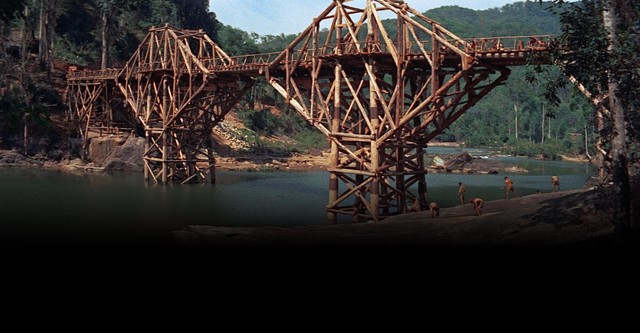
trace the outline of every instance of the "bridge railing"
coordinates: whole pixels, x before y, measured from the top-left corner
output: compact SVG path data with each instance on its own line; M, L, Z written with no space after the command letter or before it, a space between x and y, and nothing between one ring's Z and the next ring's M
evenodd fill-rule
M78 70L73 66L68 69L67 78L69 80L112 80L116 78L119 74L122 69L115 68L111 68L103 70Z
M225 59L207 59L201 60L207 69L217 71L227 71L247 69L253 67L265 66L270 64L281 52L274 52L272 53L252 54L236 56L232 56L230 62Z
M535 36L513 36L470 38L463 39L468 44L465 46L467 51L474 52L493 52L505 50L511 51L540 50L545 50L554 37L551 35L537 35Z
M527 51L544 50L553 37L552 35L538 35L536 36L510 36L471 38L462 39L466 45L460 45L460 41L450 43L470 53L497 52ZM294 50L283 62L309 62L314 58L318 58L342 55L382 54L390 53L388 45L380 41L359 41L335 44L329 44L317 49ZM230 60L221 58L211 59L200 59L204 66L211 71L235 71L252 70L270 65L281 53L277 52L234 56ZM122 69L94 70L70 71L66 77L70 80L116 79ZM135 70L139 72L149 72L161 70L172 69L170 64L160 62L142 63ZM432 48L432 40L411 43L407 53L411 55L423 54L423 50L429 52ZM188 71L183 63L183 68L178 68L179 71Z

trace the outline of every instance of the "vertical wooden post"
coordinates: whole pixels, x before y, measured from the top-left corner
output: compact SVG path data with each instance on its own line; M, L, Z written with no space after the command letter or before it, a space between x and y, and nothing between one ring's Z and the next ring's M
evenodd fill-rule
M211 132L208 133L209 143L208 151L209 163L209 167L210 183L212 184L216 184L216 167L215 162L216 164L214 153L214 140ZM211 128L211 126L207 126L207 128Z
M373 135L370 145L371 153L371 168L374 173L373 180L371 183L370 192L371 197L370 200L372 212L371 213L373 221L378 222L379 208L379 197L380 175L379 169L380 165L379 144L377 140L377 135ZM370 86L369 96L370 104L370 119L375 133L377 133L379 127L378 110L378 103L375 90L373 86ZM372 69L372 73L376 74L376 67L373 59L370 59L369 64ZM375 76L370 78L370 80L376 80Z
M394 123L398 127L404 112L405 87L404 74L403 76L404 61L409 43L406 38L407 32L406 24L402 16L403 13L399 13L397 19L397 29L398 33L397 38L397 50L399 61L397 65L395 77L395 84L398 91L395 103ZM406 193L405 182L405 164L401 162L407 152L401 139L398 136L396 146L396 159L397 169L396 186L401 193ZM403 213L407 205L405 196L399 194L396 198L396 202L398 213ZM385 215L389 214L385 210Z
M542 105L541 126L541 144L544 144L545 120L545 111L544 104Z
M168 117L168 108L169 108L167 79L165 78L162 83L163 102L162 107L162 120L163 124L162 133L162 168L161 181L164 185L168 183L168 167L167 162L169 157L168 144L168 123L167 125Z
M418 194L419 200L421 204L421 209L428 209L428 189L426 179L426 171L424 163L424 156L422 153L426 147L426 146L419 142L416 147L416 153L420 153L416 162L418 166L418 169L421 173L417 176L419 177L418 182Z
M435 22L434 24L433 22L432 27L434 33L432 36L432 60L433 64L432 68L431 85L431 93L434 97L436 95L441 83L439 74L440 50L440 45L436 37L436 33L438 28Z
M334 100L333 113L331 121L331 129L332 133L336 133L340 131L340 120L341 98L341 74L342 68L340 64L336 64L334 71ZM333 208L338 198L338 178L335 172L330 172L329 191L329 208ZM334 140L331 140L331 148L329 165L331 169L335 169L338 167L339 159L339 148L337 144ZM337 214L328 210L327 216L330 224L337 224Z
M151 139L151 133L147 130L145 128L145 143L143 157L143 158L144 180L148 182L150 179L150 169L149 160L145 157L147 157L147 152L149 151Z

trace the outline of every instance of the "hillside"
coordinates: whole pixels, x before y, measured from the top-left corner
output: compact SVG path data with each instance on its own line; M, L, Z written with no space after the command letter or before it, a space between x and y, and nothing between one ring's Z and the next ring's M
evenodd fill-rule
M281 51L296 36L258 36L227 26L215 18L215 12L205 16L206 1L197 1L193 11L185 11L184 1L174 0L163 3L130 1L118 8L118 0L103 8L99 3L90 2L83 6L76 6L74 0L58 0L55 10L43 11L53 21L51 37L58 40L53 44L51 64L54 70L47 70L38 64L38 39L31 37L24 42L32 46L25 67L27 76L20 73L20 50L24 28L28 36L35 36L40 24L35 13L48 7L31 7L31 14L25 21L14 19L2 24L4 33L2 40L5 52L0 54L0 68L4 76L0 83L0 104L4 105L0 114L2 139L0 148L17 149L23 146L22 137L24 105L38 106L41 121L28 123L32 134L47 132L46 128L63 128L65 91L64 72L69 65L99 69L102 56L107 58L108 66L120 66L126 62L145 35L147 28L167 22L177 27L190 28L202 28L230 54ZM547 157L558 157L557 153L576 155L582 153L584 148L574 134L581 133L588 122L592 108L580 95L568 90L561 95L568 97L558 107L547 103L543 98L543 85L526 83L525 77L529 70L525 68L515 68L507 86L497 88L450 127L438 140L464 142L469 146L494 146L508 143L514 154L540 155L540 149L546 150ZM293 153L309 153L327 148L325 139L287 107L279 94L266 84L258 83L253 91L245 96L226 122L237 129L236 133L219 133L220 146L252 152L266 151L270 153L283 154L293 146ZM550 2L516 2L498 9L476 11L454 6L436 8L424 13L461 37L543 34L556 34L560 31L558 16L547 9ZM543 107L548 116L545 134L540 124L540 111ZM513 108L518 108L519 136L515 135ZM528 144L541 141L543 136L547 139L544 148L530 148ZM385 25L390 34L394 34L395 20L384 20ZM114 9L104 22L99 13ZM101 34L102 23L107 23L108 35ZM596 132L588 133L590 141L594 143ZM33 147L36 152L42 149Z

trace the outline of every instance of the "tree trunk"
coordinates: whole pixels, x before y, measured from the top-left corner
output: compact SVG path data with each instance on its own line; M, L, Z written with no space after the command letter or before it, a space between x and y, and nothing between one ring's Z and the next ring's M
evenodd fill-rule
M542 118L541 129L541 144L544 144L545 125L545 114L544 103L542 106L542 115L541 120Z
M625 108L618 97L618 79L615 74L610 72L608 76L609 108L612 115L613 131L614 131L611 142L612 174L614 190L616 198L614 201L614 215L616 242L619 244L625 244L629 240L630 234L631 219L630 214L630 191L628 161L626 150L626 137ZM618 2L614 0L609 0L605 2L605 8L603 12L603 17L604 25L610 35L609 50L613 56L619 45L616 35L617 21L617 15L622 8L618 8Z
M54 34L55 0L39 0L40 6L40 11L38 29L38 46L39 44L38 62L41 68L47 70L47 77L49 77L53 67L52 55Z
M108 59L108 46L107 37L108 15L108 11L105 9L102 14L102 20L101 43L101 69L104 70L108 67L107 63Z
M43 69L47 64L47 39L46 16L47 10L46 8L47 4L47 0L39 0L40 8L38 30L38 47L39 45L38 60L39 64Z
M591 160L592 158L592 157L589 152L588 141L588 135L587 126L585 123L584 128L584 139L585 149L585 153L588 159Z
M29 13L29 6L25 4L24 11L24 15L21 34L21 55L20 53L21 61L21 76L20 80L24 82L25 76L26 65L28 58L28 48L30 39L29 36L29 27L28 23Z
M24 156L28 156L29 152L29 130L28 132L29 126L29 121L28 114L25 112L23 115L23 150Z
M596 147L598 151L598 173L600 181L604 182L607 177L608 171L608 167L607 167L609 152L605 146L604 134L605 124L605 109L602 105L598 105L596 110L597 124L597 131L598 133Z
M518 105L514 104L515 118L515 137L517 140L518 136L518 111L517 106Z
M47 21L48 19L47 26L48 30L47 35L48 41L47 39L48 62L49 60L48 67L48 76L55 69L54 66L53 56L55 36L55 24L56 26L55 17L55 10L57 2L56 0L48 0L48 4L47 12L48 16Z

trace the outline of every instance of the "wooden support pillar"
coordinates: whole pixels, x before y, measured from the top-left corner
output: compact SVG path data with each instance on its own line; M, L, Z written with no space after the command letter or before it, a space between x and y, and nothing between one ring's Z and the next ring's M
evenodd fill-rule
M418 180L418 198L420 202L422 210L426 210L429 206L428 199L428 191L426 179L426 171L424 163L424 155L420 153L423 152L426 147L422 144L418 144L416 148L418 170L422 172L422 173L418 175L419 179Z
M370 189L371 216L374 222L378 222L379 208L379 204L380 170L380 162L379 145L377 135L373 135L373 138L370 143L371 155L371 167L374 174ZM373 83L370 87L369 95L370 103L370 121L376 134L380 125L378 117L378 103L374 86ZM369 63L374 74L376 72L374 60L370 60ZM371 81L375 80L376 78L372 76Z
M148 130L145 130L145 142L143 158L143 160L144 180L148 182L150 179L150 170L149 161L145 158L147 153L149 150L151 143L151 136Z
M342 66L338 63L335 67L334 78L334 100L333 113L331 121L331 130L334 134L340 132L340 122L341 100L341 76ZM338 198L338 175L334 172L330 172L329 189L329 208L333 208ZM337 169L339 162L339 148L337 143L333 140L330 141L331 147L329 165L331 169ZM337 214L328 210L327 216L330 224L337 224Z
M152 145L152 134L149 128L145 128L145 145L143 157L144 161L144 179L149 182L150 178L152 170L151 171L150 161L146 158ZM139 116L147 115L151 113L152 111L151 86L147 88L146 104L146 108L144 114ZM135 119L138 121L144 126L146 127L145 123L140 119Z
M168 167L167 163L168 157L168 135L166 131L167 130L163 130L162 137L162 164L161 183L163 184L167 184L168 182Z
M210 132L209 135L209 145L208 149L209 161L209 169L210 183L212 184L216 184L216 169L214 151L213 146L214 148L214 140Z
M405 101L405 86L404 69L405 67L404 60L410 44L407 39L407 28L401 13L398 13L397 22L397 45L399 57L394 79L396 88L398 92L395 102L394 123L398 126L404 113ZM406 193L405 176L405 165L401 162L404 158L407 152L399 135L395 138L396 142L396 162L397 167L396 186L401 193ZM403 213L407 206L405 195L399 195L395 197L398 213ZM385 216L389 213L385 211Z
M161 180L162 184L168 184L168 167L167 162L169 158L169 152L168 123L167 125L168 117L168 110L169 106L168 93L168 85L165 77L162 84L163 101L162 106L162 120L163 124L162 133L162 167Z
M432 65L431 86L431 93L433 96L437 95L437 92L441 84L439 72L440 62L440 44L437 39L436 34L432 34L432 59L433 67ZM438 28L436 23L433 23L432 28L435 33Z

